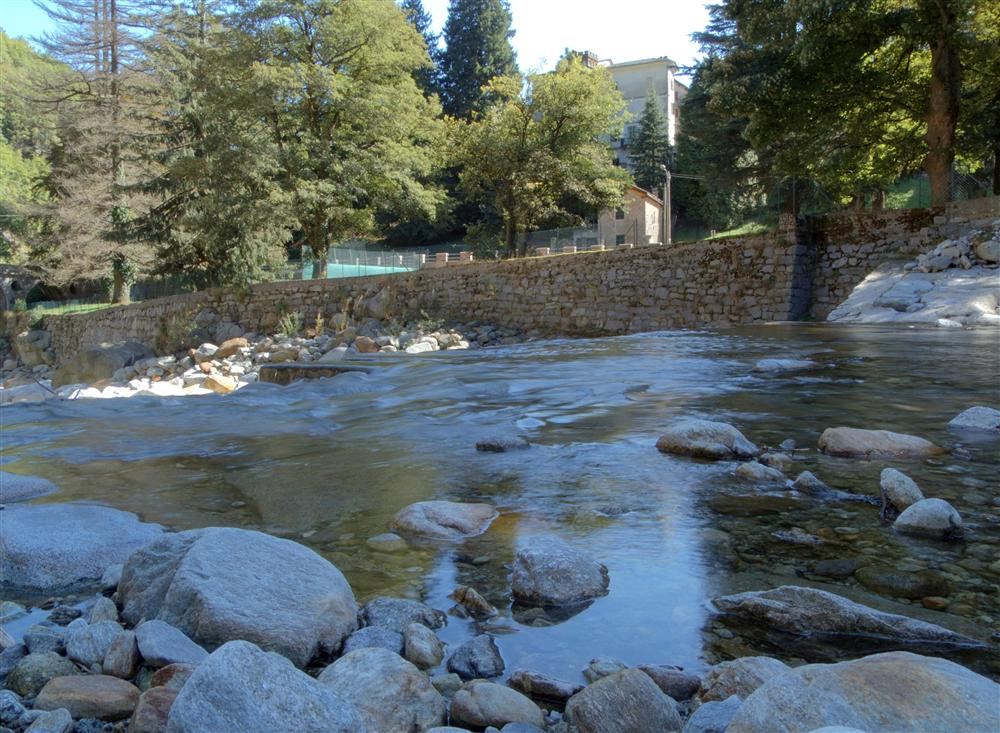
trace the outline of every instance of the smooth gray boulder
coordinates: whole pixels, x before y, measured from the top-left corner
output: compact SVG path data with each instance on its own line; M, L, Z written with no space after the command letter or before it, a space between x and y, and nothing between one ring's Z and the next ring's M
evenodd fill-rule
M49 480L35 476L18 474L0 470L0 504L9 504L26 501L54 493L59 490L57 486Z
M469 727L478 728L493 726L500 728L510 723L521 723L544 729L545 723L544 715L539 707L527 697L519 692L506 686L475 679L467 684L454 695L451 707L451 716L452 722Z
M71 384L90 384L111 378L117 370L131 366L141 360L154 357L154 353L145 345L135 342L123 342L114 344L104 344L80 351L59 367L53 374L52 383L55 388Z
M166 729L167 733L273 733L277 731L294 731L298 733L381 733L369 730L354 707L325 686L297 669L280 654L265 652L253 644L243 641L232 641L223 645L200 664L180 690L171 708Z
M45 711L38 715L27 729L25 733L72 733L74 726L74 722L72 716L68 710L63 708L52 711Z
M929 731L947 731L951 733L977 733L1000 730L1000 685L951 661L903 652L891 652L833 664L812 664L799 667L769 681L746 700L731 722L727 733L798 733L831 726L855 728L871 733L925 733Z
M9 726L19 719L24 713L26 709L21 700L20 696L13 692L8 690L0 690L0 725L5 726Z
M681 669L667 665L639 665L639 669L651 677L664 693L679 702L688 700L696 694L701 686L701 680L698 676L685 672Z
M192 640L180 630L160 620L154 619L142 623L134 630L140 654L149 666L158 668L177 663L197 665L208 656L208 652Z
M113 643L124 631L118 623L108 620L89 625L79 619L68 625L65 634L66 656L88 668L93 665L102 663L109 649Z
M316 680L343 699L351 701L368 729L380 733L410 733L445 724L446 706L445 701L426 676L412 664L391 651L377 647L368 647L349 652L324 669Z
M901 512L910 506L924 499L923 494L917 484L908 476L895 468L886 468L880 473L880 488L884 501L892 504L896 509Z
M104 596L97 596L95 602L90 611L88 618L88 623L95 624L104 621L118 621L118 612L117 607L113 600Z
M984 643L934 624L899 615L882 612L835 594L818 589L795 586L782 586L773 590L749 592L715 598L713 604L722 616L764 626L788 634L805 636L831 644L856 646L860 641L872 646L886 645L923 650L948 650L984 648Z
M683 455L716 460L727 459L749 459L760 454L760 449L746 438L738 429L726 423L690 418L685 418L670 426L659 438L656 445L657 449L663 453Z
M52 679L63 676L79 674L78 668L68 659L54 652L47 652L38 654L30 654L24 657L17 662L7 676L4 686L23 697L35 697L42 688Z
M871 430L845 427L827 428L821 435L818 445L820 451L829 455L843 457L868 458L917 457L942 454L944 450L935 444L920 437L883 430Z
M960 430L971 430L997 433L1000 429L1000 410L984 406L974 406L962 412L948 423L949 428Z
M609 580L607 567L588 554L572 547L558 537L552 536L532 537L515 555L512 578L512 592L516 601L530 605L549 606L571 605L588 601L608 593Z
M419 623L431 629L438 629L445 625L447 618L444 613L418 601L385 597L381 596L374 598L363 606L359 614L360 624L365 627L374 626L385 628L402 634L410 624Z
M762 464L756 461L749 461L738 466L734 471L734 475L746 481L754 483L777 483L784 484L787 480L786 476L779 470Z
M687 721L681 733L725 733L731 721L742 705L742 699L735 695L720 701L713 701L707 702L697 708Z
M529 670L516 670L510 676L507 682L509 686L530 698L556 704L560 707L564 707L566 701L575 694L583 689L583 685L558 679L545 674Z
M722 701L734 696L744 699L769 680L787 671L789 667L778 659L762 656L750 656L722 662L713 666L702 681L698 697L703 701Z
M135 551L148 545L164 534L160 525L143 523L133 514L102 506L74 503L31 505L18 504L3 509L3 530L0 534L0 589L6 588L53 594L99 587L101 577L109 566L123 562Z
M447 501L426 501L409 505L397 513L390 528L393 532L428 539L454 541L477 535L482 534L499 514L493 505L481 503L462 503Z
M402 657L404 645L403 635L398 632L382 627L373 626L360 628L352 633L345 641L343 645L342 654L347 654L358 649L377 647L386 649Z
M897 517L893 524L893 528L900 533L921 537L940 539L957 539L962 537L964 531L961 516L946 500L935 498L919 500L908 507Z
M467 680L479 678L485 679L497 677L503 673L505 666L499 650L493 638L487 634L481 634L458 646L453 654L447 660L447 670L458 674L462 679Z
M682 722L675 702L663 693L647 674L637 669L628 669L597 680L569 700L566 707L566 715L580 733L633 733L637 731L679 731L682 727Z
M444 645L432 630L420 623L412 623L407 626L403 635L403 657L421 669L428 669L438 666L444 657Z
M250 641L264 649L280 653L302 667L319 653L334 653L357 624L357 608L353 592L338 569L310 549L296 543L257 532L232 528L210 528L167 535L148 547L133 554L126 562L118 591L123 617L132 625L143 619L159 619L179 629L195 642L211 650L233 639Z

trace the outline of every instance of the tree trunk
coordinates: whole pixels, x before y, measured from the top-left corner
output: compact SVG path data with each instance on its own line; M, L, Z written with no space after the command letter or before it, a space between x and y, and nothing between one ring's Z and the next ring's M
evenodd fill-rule
M871 209L876 210L881 210L885 208L886 198L886 190L879 189L873 192Z
M998 142L994 148L993 174L992 183L992 191L994 195L1000 195L1000 142Z
M937 36L931 43L931 76L929 88L926 141L928 149L924 162L924 168L930 180L932 206L942 206L950 201L951 175L955 152L955 133L959 110L961 67L959 52L954 40L956 21L955 13L948 0L938 0L934 3L938 16Z
M115 267L113 270L113 285L112 302L118 304L127 304L131 302L130 297L130 287L119 268Z
M313 254L313 269L312 271L313 279L325 279L328 275L328 256L326 252L321 253L323 254Z

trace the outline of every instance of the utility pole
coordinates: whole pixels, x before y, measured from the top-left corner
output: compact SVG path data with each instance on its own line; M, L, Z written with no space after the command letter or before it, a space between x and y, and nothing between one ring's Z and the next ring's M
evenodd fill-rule
M661 227L662 233L662 244L667 245L672 244L671 200L671 171L664 165L660 165L661 168L665 175L663 189L663 222Z

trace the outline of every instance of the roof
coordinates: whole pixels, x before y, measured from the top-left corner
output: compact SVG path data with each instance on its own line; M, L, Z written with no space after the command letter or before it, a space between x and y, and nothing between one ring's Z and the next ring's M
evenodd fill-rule
M659 206L663 206L663 201L656 195L640 187L634 185L629 188L629 192L634 192L645 198L649 199L655 204Z
M666 56L658 57L615 63L609 59L607 62L609 67L620 68L630 66L635 66L657 62L665 63L667 65L674 68L679 68L678 64L670 58Z

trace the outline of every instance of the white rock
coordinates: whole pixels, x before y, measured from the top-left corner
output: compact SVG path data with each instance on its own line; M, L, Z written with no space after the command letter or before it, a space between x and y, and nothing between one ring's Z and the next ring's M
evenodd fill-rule
M687 418L678 421L669 427L657 442L656 447L662 452L713 459L734 458L744 459L754 457L760 453L760 449L745 438L739 430L729 424L698 419Z
M894 468L887 468L882 471L880 479L880 486L884 496L895 506L898 511L902 511L925 498L917 484L908 476Z
M921 500L913 504L900 514L892 526L898 531L905 534L943 539L960 537L963 532L963 528L961 516L947 501L935 498Z
M818 447L822 452L835 456L868 458L877 457L893 457L935 455L945 452L938 446L920 437L883 430L870 430L845 427L827 428L820 437Z
M995 432L1000 430L1000 410L983 406L974 406L962 412L948 423L949 428L964 430L977 430Z
M421 341L410 345L405 348L405 352L409 354L417 354L435 351L437 349L429 343Z

